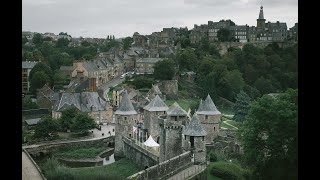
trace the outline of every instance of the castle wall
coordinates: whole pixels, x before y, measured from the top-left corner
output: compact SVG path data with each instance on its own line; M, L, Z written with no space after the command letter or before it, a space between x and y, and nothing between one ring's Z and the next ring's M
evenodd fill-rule
M184 153L163 162L154 166L150 167L131 176L127 177L127 180L144 180L155 179L164 180L181 171L191 166L192 165L191 156L191 152L189 151Z
M115 135L115 150L114 152L115 156L120 157L124 157L123 150L124 147L122 139L123 136L128 137L133 137L133 126L135 123L136 118L137 120L137 115L130 115L126 116L120 115L116 115Z
M136 164L142 168L150 167L155 165L158 164L159 160L159 157L150 152L134 143L133 140L126 137L124 137L122 138L123 148L123 153L125 157L131 160Z
M146 129L147 127L148 131L148 137L151 134L155 141L157 141L157 138L160 134L160 128L158 120L158 116L163 115L166 113L163 111L157 111L159 112L154 111L152 112L145 110L144 113L144 124Z

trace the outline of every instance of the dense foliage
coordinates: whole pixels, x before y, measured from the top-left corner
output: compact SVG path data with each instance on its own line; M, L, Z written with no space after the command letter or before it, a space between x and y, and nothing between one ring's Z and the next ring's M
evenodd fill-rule
M59 130L59 126L57 122L57 121L54 120L49 116L39 121L36 127L35 126L35 130L34 137L36 138L40 138L51 137L52 135L51 133L57 132Z
M40 107L36 104L38 103L32 102L32 101L30 97L28 96L27 96L23 98L22 101L22 110L34 109L38 109Z
M258 99L252 103L244 124L241 129L240 134L245 154L244 155L247 164L253 168L256 179L280 179L298 179L297 175L298 167L298 118L297 114L298 110L298 90L288 89L286 92L275 96L265 95Z
M236 102L234 106L234 113L233 120L240 122L244 121L245 117L247 114L250 107L249 108L250 102L250 98L244 91L240 91L236 98Z
M174 67L175 65L173 61L169 59L165 59L165 60L155 63L154 68L154 74L153 74L156 79L161 80L171 80L175 74L175 69Z

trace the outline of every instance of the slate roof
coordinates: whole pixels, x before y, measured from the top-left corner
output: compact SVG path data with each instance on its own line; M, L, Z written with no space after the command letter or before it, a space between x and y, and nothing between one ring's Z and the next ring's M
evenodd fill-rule
M121 100L119 108L116 110L115 114L124 115L132 115L137 114L137 113L134 108L130 100L128 95L127 90L124 90L122 93L122 100Z
M259 19L264 19L263 9L263 5L262 7L261 5L259 15Z
M206 136L207 134L207 132L206 132L201 124L197 115L197 113L194 113L194 114L189 124L186 128L183 133L184 135L193 136Z
M162 58L141 58L135 61L138 63L149 63L153 64L159 61L162 61L164 59Z
M40 118L37 118L33 119L29 119L25 120L26 124L29 125L34 125L38 124L38 122L42 119Z
M187 112L181 108L177 102L174 102L169 108L167 111L167 114L170 116L187 116Z
M26 61L22 61L22 68L25 69L31 69L38 63L36 62Z
M99 96L97 92L82 92L81 94L79 93L63 93L61 97L55 104L53 108L54 111L62 111L67 108L71 107L75 107L82 112L90 112L101 111L105 110L106 105L106 101L105 101L100 97Z
M220 110L219 112L212 100L209 94L208 95L205 101L201 104L201 101L197 112L198 114L209 115L214 115L221 114Z
M167 106L157 94L156 96L148 105L144 107L145 110L152 111L167 111L169 108Z

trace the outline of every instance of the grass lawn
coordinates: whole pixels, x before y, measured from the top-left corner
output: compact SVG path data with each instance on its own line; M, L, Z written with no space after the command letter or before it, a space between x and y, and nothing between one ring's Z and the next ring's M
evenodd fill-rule
M69 171L71 171L79 177L83 177L84 180L86 176L91 178L89 179L95 179L95 175L96 175L96 179L103 174L107 174L109 177L113 177L117 179L124 179L129 176L134 174L142 170L143 169L137 168L139 167L129 160L125 158L124 158L109 165L97 167L76 168L73 168Z
M211 175L209 171L208 170L207 180L224 180L220 178L212 175L212 173Z
M180 106L182 108L186 111L188 111L189 108L191 104L195 102L200 101L199 99L180 99L178 100L166 100L165 103L169 106L170 106L176 101Z
M226 122L234 126L239 128L241 124L241 123L231 120L227 120Z
M100 153L104 151L106 149L103 147L99 147L81 148L76 147L68 149L67 149L63 151L59 151L52 154L57 157L70 158L74 159L89 158L94 158Z
M220 125L220 127L230 129L235 129L233 127L227 124L223 121L222 121Z

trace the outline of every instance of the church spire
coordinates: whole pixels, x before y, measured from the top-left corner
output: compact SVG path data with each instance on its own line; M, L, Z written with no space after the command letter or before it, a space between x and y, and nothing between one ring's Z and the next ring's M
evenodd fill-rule
M262 4L260 8L259 19L264 19L263 7Z

